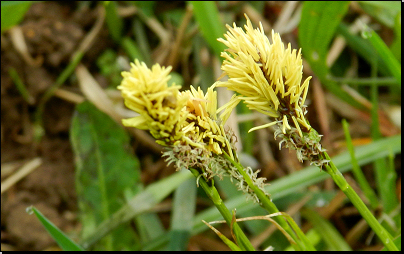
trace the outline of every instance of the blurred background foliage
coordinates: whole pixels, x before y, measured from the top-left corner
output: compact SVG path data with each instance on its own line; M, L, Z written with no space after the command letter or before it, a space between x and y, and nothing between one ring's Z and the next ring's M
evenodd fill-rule
M29 12L39 9L46 10L49 3L1 1L2 58L2 101L14 89L25 105L30 105L30 131L33 139L25 145L37 147L51 134L52 127L46 125L48 107L59 107L52 98L57 97L75 106L67 115L68 128L60 132L68 136L74 158L75 184L78 226L63 234L40 213L36 213L62 249L115 250L227 250L226 246L201 221L221 220L220 216L204 193L197 188L195 180L189 172L177 172L160 158L162 148L156 144L146 132L123 128L119 120L136 115L125 108L116 87L120 84L122 70L129 70L129 63L138 58L150 67L155 63L173 67L171 82L182 85L184 89L200 86L204 91L220 77L220 54L226 46L216 40L226 32L225 24L242 26L245 22L244 14L248 15L256 28L261 21L267 35L273 29L281 34L284 43L291 43L293 48L302 48L304 76L313 76L308 97L309 122L324 136L323 141L335 163L353 183L359 182L358 189L364 199L391 234L400 241L401 237L401 61L401 3L384 1L334 2L221 2L159 2L153 1L56 3L64 8L64 15L57 21L67 26L67 20L82 28L74 44L57 63L55 54L61 51L58 47L38 51L25 29L31 18L42 19ZM383 247L338 189L330 182L325 173L314 167L299 164L293 153L279 150L271 130L261 130L247 134L247 130L266 119L250 112L241 103L228 125L236 131L239 143L238 152L243 165L261 169L261 175L268 178L267 190L279 209L292 215L318 250L375 250ZM290 249L289 243L267 221L249 221L241 224L255 247L260 250L271 246L278 250ZM265 211L245 198L228 179L216 182L229 209L237 209L237 217L265 215ZM3 67L3 51L23 59L23 64L40 68L52 74L48 83L35 93L35 85L28 82L29 75L11 61ZM3 114L7 105L2 103L2 152L8 141L3 136L7 119ZM225 103L232 94L219 88L219 104ZM3 90L3 71L13 86ZM230 238L229 230L225 225L216 227ZM2 221L2 234L11 226ZM347 120L344 134L341 122L342 118ZM3 40L15 47L3 48Z

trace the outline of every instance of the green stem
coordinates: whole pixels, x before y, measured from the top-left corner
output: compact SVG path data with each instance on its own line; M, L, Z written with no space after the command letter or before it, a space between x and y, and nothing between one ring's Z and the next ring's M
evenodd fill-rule
M329 165L326 165L327 172L338 186L346 195L358 210L362 216L373 230L378 236L381 240L387 249L391 251L398 251L397 245L396 247L391 236L381 224L380 224L360 198L358 195L348 183L332 161L327 153L323 151L323 156L328 160L330 160Z
M260 205L265 209L271 214L280 212L276 206L263 191L254 184L251 179L244 170L241 164L232 160L230 156L224 153L224 157L228 160L237 168L239 173L241 174L248 185L253 191L257 196L261 203ZM302 239L304 243L298 240L294 232L284 218L279 216L273 218L293 239L299 246L294 245L292 246L299 248L299 250L315 250L314 246L310 244L306 245L305 243L311 243L306 239Z
M221 214L229 226L231 227L232 221L232 215L228 209L225 205L218 192L214 185L210 186L209 185L204 178L200 176L199 172L195 169L190 168L190 170L198 180L198 183L202 188L210 199L212 200L214 204ZM255 250L251 243L242 230L236 222L233 222L233 230L235 234L237 243L242 250L248 250L250 251Z

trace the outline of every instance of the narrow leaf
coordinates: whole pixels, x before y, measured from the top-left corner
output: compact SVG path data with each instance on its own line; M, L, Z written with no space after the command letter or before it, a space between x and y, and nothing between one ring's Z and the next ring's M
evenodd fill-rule
M34 207L32 206L26 209L28 213L32 213L33 212L48 232L61 248L62 250L69 251L80 251L84 250L83 248L78 245L68 237L57 227L50 221L40 212Z

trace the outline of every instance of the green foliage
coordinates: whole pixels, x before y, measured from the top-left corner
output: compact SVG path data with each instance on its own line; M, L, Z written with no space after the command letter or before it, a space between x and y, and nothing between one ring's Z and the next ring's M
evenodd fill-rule
M345 14L350 3L345 1L337 2L325 2L321 1L317 2L306 1L303 5L301 20L299 27L299 41L303 56L309 62L311 67L315 73L328 90L350 104L361 109L364 107L350 95L339 87L337 83L329 79L328 74L329 76L330 71L326 63L326 59L328 50L337 28Z
M114 41L119 43L121 40L122 35L123 31L123 22L122 18L118 16L117 9L117 3L114 1L105 1L104 4L105 4L106 16L106 23L107 25L112 38Z
M109 82L108 83L110 88L116 88L120 83L122 78L121 75L121 71L122 71L117 61L117 56L116 52L111 49L108 49L102 53L98 58L96 62L101 74L107 78Z
M327 244L330 250L337 251L350 251L352 250L346 242L344 238L331 223L320 216L319 214L312 210L304 209L301 214L312 223L315 229L321 236Z
M195 17L199 25L200 30L205 39L218 57L221 53L226 47L221 43L217 41L217 38L222 38L225 31L224 25L219 16L218 10L214 2L210 1L192 1L190 2L193 6L193 9Z
M33 208L32 206L27 208L27 212L30 213L34 213L48 232L57 243L60 247L62 250L69 251L81 251L84 249L83 248L76 244L57 227L50 221L39 211L34 207Z
M140 178L139 164L137 159L131 153L129 149L129 137L122 127L121 127L109 117L97 109L90 102L85 102L77 106L76 111L77 111L72 120L71 133L71 142L75 153L76 169L76 186L78 197L80 212L80 218L83 226L82 231L82 236L85 237L92 233L100 223L107 219L125 203L124 193L128 188L133 194L138 191L138 185ZM134 245L135 238L130 226L126 224L119 227L111 234L105 238L97 245L97 249L110 250L121 250L129 248Z
M18 24L23 18L25 14L28 10L31 5L32 1L1 1L1 33L2 33L7 30L13 26Z
M188 243L191 236L192 230L192 222L194 218L195 209L196 205L196 187L194 179L189 179L182 183L176 190L174 194L173 207L171 219L170 241L168 247L169 250L183 251L187 250Z
M129 148L129 137L121 126L87 102L77 106L72 122L70 137L76 159L76 183L82 227L82 245L101 250L186 250L191 236L209 229L200 220L213 221L223 218L215 207L205 208L194 215L197 197L194 177L187 172L178 172L162 180L156 181L146 187L141 185L139 163ZM348 25L342 22L348 10L349 2L314 2L306 1L303 6L298 32L299 45L302 49L303 58L307 60L314 73L330 92L358 108L363 108L362 104L342 89L339 83L331 78L331 73L345 74L350 59L341 59L333 66L327 68L326 61L330 45L337 34L342 35L351 51L369 63L377 65L378 74L398 80L394 85L401 90L401 11L397 9L398 3L386 2L359 2L363 10L383 24L393 29L396 37L389 48L373 30L364 36L350 34ZM133 2L140 12L130 18L132 23L125 21L125 25L133 25L126 31L124 25L124 19L118 15L116 2L105 2L106 22L111 39L116 43L117 48L107 50L98 59L97 64L102 74L109 78L110 86L115 87L120 81L120 68L117 62L118 54L126 54L131 61L136 58L146 62L149 67L154 63L152 53L156 45L147 18L155 18L178 28L184 16L183 9L166 10L160 13L155 12L157 2ZM401 152L401 135L383 138L364 146L355 148L349 143L350 153L344 152L332 158L334 162L342 173L349 172L353 166L362 166L373 162L380 175L377 179L378 195L384 214L394 226L384 225L394 237L397 246L401 246L401 212L395 192L396 176L393 161L393 156ZM225 33L224 20L244 15L236 6L233 10L229 3L193 2L186 3L193 6L194 19L188 27L194 28L199 27L199 34L190 28L186 32L189 39L182 47L189 47L192 52L192 67L199 79L199 83L205 90L215 81L211 65L203 65L200 52L210 47L217 58L226 46L216 41ZM310 194L314 196L304 207L316 207L318 202L331 200L336 193L322 190L317 192L309 191L308 187L323 181L329 176L315 167L311 166L275 180L265 188L277 206L285 209ZM349 246L331 224L312 211L301 213L313 223L315 229L306 234L311 244L330 250L350 250ZM21 21L31 2L20 2L2 1L2 32ZM230 210L237 209L237 217L269 213L250 202L246 202L242 193L232 193L224 204ZM63 250L78 250L82 248L74 243L37 211L34 207L34 212ZM161 220L152 209L174 192L169 229L165 229ZM268 222L253 221L239 223L252 238L268 227ZM261 246L275 242L276 249L286 249L289 245L278 231ZM74 62L60 77L56 83L61 86L70 76L83 55L77 55ZM253 135L241 133L245 145L249 153L253 153ZM176 84L184 84L184 78L174 71L171 75ZM265 9L265 3L252 2L261 15ZM246 122L243 132L251 128L252 122ZM376 106L378 97L374 94L372 103ZM132 220L136 224L136 231L129 224ZM225 10L219 13L216 3ZM372 196L372 207L377 203ZM134 37L125 36L131 32ZM219 192L230 193L227 189ZM373 118L378 113L374 109ZM338 70L332 73L331 68Z
M359 1L360 6L362 7L365 12L375 18L380 22L385 25L391 28L394 26L396 16L401 12L401 4L397 1Z

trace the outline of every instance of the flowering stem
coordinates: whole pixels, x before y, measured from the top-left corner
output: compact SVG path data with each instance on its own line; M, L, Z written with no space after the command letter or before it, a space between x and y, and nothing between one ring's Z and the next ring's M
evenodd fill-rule
M380 224L360 198L358 195L348 183L332 161L327 153L323 151L323 157L328 160L330 160L329 165L326 164L326 170L327 172L338 186L346 195L358 210L362 216L373 230L378 236L381 240L387 249L391 251L398 251L397 246L394 244L392 236L388 233L384 227Z
M271 201L267 195L253 183L251 179L244 170L241 164L231 159L231 157L224 152L224 157L228 160L237 168L239 173L241 174L248 185L258 197L261 203L261 206L265 209L271 214L278 213L279 211L275 204ZM307 238L305 242L298 241L294 232L289 226L283 217L277 217L279 216L273 218L293 239L299 246L293 245L301 250L315 250L314 246L311 245ZM303 233L301 234L305 237Z
M219 211L229 226L231 227L232 223L233 223L233 228L236 238L237 243L241 249L251 251L255 250L251 243L242 230L236 222L232 222L232 215L228 209L225 205L218 192L214 185L210 186L206 181L204 177L200 177L200 173L196 169L190 168L190 170L198 180L198 184L200 185L207 195L213 202L216 207Z

